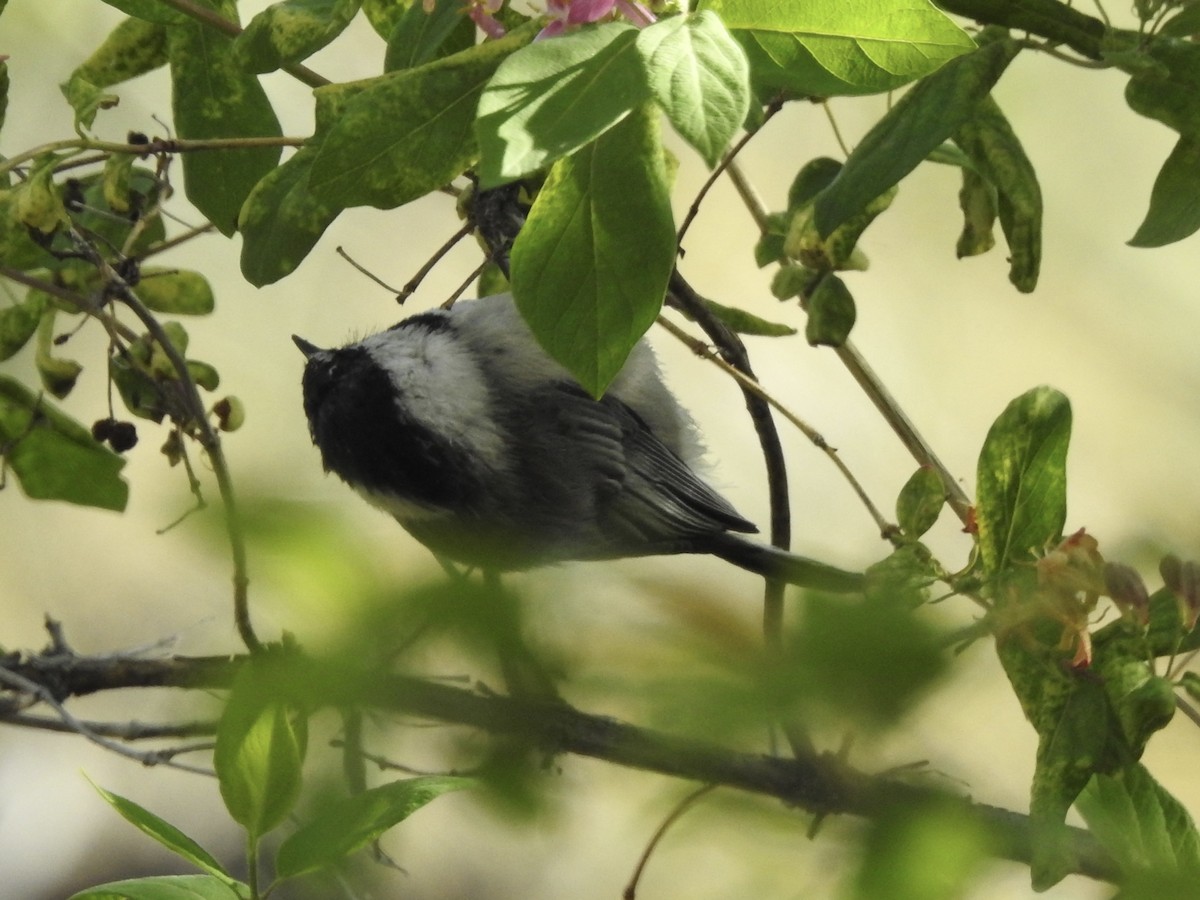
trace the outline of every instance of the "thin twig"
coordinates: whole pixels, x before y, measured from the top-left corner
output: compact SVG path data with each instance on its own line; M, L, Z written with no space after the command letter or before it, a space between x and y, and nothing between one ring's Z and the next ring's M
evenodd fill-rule
M302 137L282 136L260 136L254 137L201 139L155 138L143 143L123 143L82 138L64 139L43 144L0 162L0 176L44 154L71 151L94 151L110 154L128 154L143 157L160 154L188 153L215 150L245 149L271 147L302 147L310 139Z
M763 388L760 383L731 366L717 355L707 346L661 315L657 322L696 354L720 367L734 378L743 388L759 397L777 411L831 460L863 504L883 536L890 539L896 532L895 526L890 523L870 498L861 484L841 458L836 449L829 444L822 434L789 409Z
M428 260L424 263L396 296L397 303L402 304L414 293L427 275L458 242L470 234L474 227L471 222L467 222L435 251Z
M851 152L849 147L843 136L830 106L828 98L820 102L836 141L844 156L848 157Z
M622 895L625 900L635 900L637 887L651 856L666 833L679 818L703 797L714 790L716 785L705 785L689 794L677 804L660 824L646 846Z
M137 751L92 730L87 724L73 715L56 699L47 687L0 666L0 683L30 696L53 709L70 731L77 733L98 746L147 766L164 765L198 774L212 775L209 769L176 762L169 758L164 758L156 751Z
M782 109L783 101L776 101L765 109L762 121L756 129L743 135L724 156L701 187L691 205L677 233L676 244L681 246L688 230L699 212L701 203L721 175L735 163L736 156L741 152L751 139L761 132L764 125ZM765 222L758 222L760 230L765 228Z
M968 525L971 517L971 502L962 487L908 418L882 382L850 341L848 340L834 351L919 465L933 468L940 476L948 503L963 524Z
M477 279L494 260L490 258L485 258L460 284L441 305L441 308L446 309L451 308L468 288L475 279Z
M123 341L131 342L137 339L137 334L111 316L106 314L86 297L76 292L41 278L30 275L23 271L0 265L0 277L10 280L53 296L68 303L79 312L95 318L104 326L110 337L115 342Z
M214 223L208 222L202 225L190 227L184 232L171 238L164 240L149 247L139 255L142 260L146 259L171 249L199 236L213 231L217 228Z
M77 719L92 733L108 738L129 742L134 741L209 736L216 734L217 722L213 720L166 724L145 724L134 721L126 722L103 722ZM17 726L60 733L78 733L76 728L60 718L53 718L22 713L0 716L0 721ZM207 749L211 749L211 741L182 748L175 748L173 755Z
M340 256L357 271L385 290L394 295L398 295L400 292L392 287L376 275L354 259L343 247L339 245L335 248L335 252Z
M929 466L939 473L949 504L964 525L969 524L971 503L969 499L954 477L923 438L867 363L854 347L851 341L847 341L835 350L837 355L919 464ZM753 193L742 193L757 221L766 214L760 202ZM889 532L886 528L882 532L886 537ZM865 501L865 494L859 494Z
M158 343L174 369L199 443L208 456L222 501L226 531L233 559L234 617L238 632L248 649L255 651L263 647L254 632L249 614L247 560L245 542L228 465L223 453L220 438L208 417L207 411L184 357L173 344L156 318L138 297L127 281L72 228L72 235L122 302L140 320L154 340Z

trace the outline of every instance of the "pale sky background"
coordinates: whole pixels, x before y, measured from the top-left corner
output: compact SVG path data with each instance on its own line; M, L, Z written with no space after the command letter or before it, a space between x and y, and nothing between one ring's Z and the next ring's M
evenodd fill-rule
M1037 293L1021 296L1007 282L1003 244L984 257L956 262L958 175L949 168L926 166L904 181L894 206L863 239L872 270L846 276L860 309L853 340L970 494L975 460L989 424L1009 400L1038 383L1052 384L1069 395L1074 409L1068 530L1086 526L1110 557L1153 565L1143 548L1200 556L1200 488L1195 459L1200 440L1198 238L1156 251L1126 247L1145 211L1154 174L1174 143L1173 133L1125 108L1121 73L1086 71L1024 53L996 91L1039 172L1046 204L1043 270ZM211 362L248 409L247 425L224 441L240 495L298 501L343 523L347 567L389 583L436 576L432 558L393 524L322 473L299 406L301 359L288 338L294 332L326 346L399 319L394 303L334 254L339 244L380 277L399 286L458 225L451 200L437 197L394 211L352 210L340 217L296 274L259 291L239 279L239 241L207 236L168 260L205 273L214 281L219 311L207 320L187 321L193 356ZM128 457L132 497L126 515L27 501L13 481L0 496L0 645L9 650L43 646L42 615L58 617L80 653L106 653L172 639L174 653L221 653L239 649L230 618L229 564L200 516L161 536L154 534L191 504L184 475L156 452L167 433L139 420L140 445ZM564 813L532 828L512 829L463 795L441 799L386 839L408 876L387 874L382 893L419 897L617 897L652 830L687 786L593 762L564 758L554 791L570 801ZM0 883L12 897L49 897L66 874L128 853L142 872L173 864L152 843L115 817L82 776L143 803L195 835L225 859L237 859L239 842L210 780L121 760L73 737L0 729ZM667 584L754 620L757 582L714 560L685 558L560 567L520 577L547 638L581 659L581 681L601 681L629 653L653 654L658 635L680 625L646 583ZM859 741L852 762L870 770L922 760L982 801L1025 810L1035 743L987 643L964 653L957 676L885 742ZM802 816L789 828L748 828L717 804L693 813L658 851L643 884L643 897L821 897L837 895L840 822L812 843ZM12 0L0 21L0 53L8 54L13 87L0 153L72 135L71 112L56 88L119 17L101 2ZM796 340L751 342L758 373L768 387L828 437L885 512L914 465L832 355ZM711 451L713 481L748 518L767 518L760 464L735 387L656 328L651 335L677 394L694 412ZM714 190L690 234L682 271L707 296L803 328L800 310L773 300L752 260L753 224L727 183ZM821 455L785 427L798 551L848 567L865 566L886 552L868 517ZM300 570L267 543L250 545L254 619L265 639L285 629L314 642L330 630L329 573ZM816 155L840 155L821 109L797 103L775 119L742 156L742 166L772 208L779 208L796 169ZM1145 755L1151 770L1194 812L1200 809L1200 786L1194 777L1200 734L1180 716ZM164 72L117 89L123 101L97 121L96 135L119 140L129 128L158 135L171 107ZM335 47L310 60L310 67L337 81L377 74L384 46L361 18ZM91 328L67 346L88 368L65 408L87 423L104 413L103 342ZM284 75L264 78L288 134L311 133L309 91ZM438 304L477 262L465 243L424 283L413 308ZM173 697L78 704L89 715L154 721L171 716ZM832 104L847 140L857 140L884 109L884 98ZM998 864L978 900L1026 895L1028 869ZM962 566L968 544L946 513L930 541L948 567ZM676 141L683 164L674 197L681 216L705 175L700 162ZM1046 895L1057 899L1102 897L1097 886L1073 878ZM969 621L968 602L952 599L943 611L949 621ZM28 350L3 370L32 376ZM176 214L195 223L180 186Z

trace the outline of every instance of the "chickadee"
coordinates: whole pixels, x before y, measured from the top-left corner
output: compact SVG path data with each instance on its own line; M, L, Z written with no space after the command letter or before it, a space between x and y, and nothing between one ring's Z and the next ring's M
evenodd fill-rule
M692 470L699 453L693 422L666 387L650 347L640 340L602 400L592 398L540 348L508 294L457 303L451 309L419 313L380 333L336 349L323 350L298 337L292 338L307 358L302 382L304 409L323 463L369 502L389 513L411 534L437 554L489 570L521 569L553 562L682 553L710 553L756 573L834 591L859 591L863 577L744 539L737 534L758 531Z

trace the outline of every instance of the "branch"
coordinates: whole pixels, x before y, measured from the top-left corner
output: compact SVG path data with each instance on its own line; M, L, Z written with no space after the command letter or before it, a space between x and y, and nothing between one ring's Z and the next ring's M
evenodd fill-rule
M1056 0L935 0L936 4L946 11L970 18L985 24L994 24L1018 29L1047 38L1052 42L1065 44L1090 59L1100 59L1102 41L1108 29L1102 21Z
M294 654L256 654L259 665L270 658L278 667L265 673L271 690L285 700L299 700L303 706L365 706L477 728L491 733L521 738L548 753L570 753L700 783L724 786L774 798L818 815L845 814L873 818L892 812L899 806L913 807L933 802L955 804L990 835L995 856L1028 864L1032 857L1033 834L1028 816L984 804L896 778L866 774L850 768L834 757L812 753L789 758L737 752L715 744L681 737L584 712L560 701L479 693L413 677L376 671L358 671ZM20 656L4 661L5 682L53 699L59 706L69 697L119 689L153 687L226 690L249 657L174 657L159 659L79 656L59 651L48 655ZM1118 876L1116 865L1089 833L1076 827L1067 829L1075 860L1074 873L1109 882Z

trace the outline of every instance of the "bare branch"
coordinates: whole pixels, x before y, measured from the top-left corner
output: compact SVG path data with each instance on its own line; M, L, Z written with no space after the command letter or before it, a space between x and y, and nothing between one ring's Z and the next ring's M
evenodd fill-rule
M548 753L570 753L700 783L725 786L773 798L818 815L845 814L873 818L902 807L932 802L953 803L990 835L996 857L1029 863L1034 841L1028 816L982 804L900 778L859 773L834 756L798 753L795 758L750 754L586 713L558 700L478 693L442 683L391 673L349 671L348 667L282 653L270 658L280 666L270 686L280 697L302 700L304 707L359 705L419 716L522 739ZM144 687L226 689L248 657L171 657L157 660L83 657L59 654L18 657L0 668L0 682L23 694L34 694L68 717L61 704L66 698L108 690ZM1114 881L1118 873L1114 862L1087 831L1073 827L1067 830L1075 858L1074 872L1096 879ZM79 725L78 732L100 743L113 743ZM122 754L146 762L142 756L118 745Z

